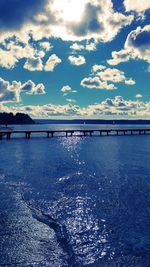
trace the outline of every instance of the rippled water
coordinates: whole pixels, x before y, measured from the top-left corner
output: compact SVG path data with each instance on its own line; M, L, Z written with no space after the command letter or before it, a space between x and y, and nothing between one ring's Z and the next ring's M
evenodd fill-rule
M80 267L84 266L95 267L150 267L150 135L133 136L85 137L65 137L49 139L43 138L35 138L28 140L21 138L13 139L9 141L3 140L0 144L0 266L7 266L66 267Z

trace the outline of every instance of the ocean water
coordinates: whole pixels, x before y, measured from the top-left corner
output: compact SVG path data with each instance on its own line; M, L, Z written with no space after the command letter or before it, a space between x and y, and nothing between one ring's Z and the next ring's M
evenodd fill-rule
M0 266L24 267L28 266L43 267L80 267L84 266L91 267L150 267L150 135L125 135L127 136L79 137L57 137L52 139L36 136L28 141L22 137L0 141ZM51 125L35 125L33 126L15 126L19 128L55 128ZM57 128L90 127L92 126L57 126ZM93 126L98 128L103 126Z

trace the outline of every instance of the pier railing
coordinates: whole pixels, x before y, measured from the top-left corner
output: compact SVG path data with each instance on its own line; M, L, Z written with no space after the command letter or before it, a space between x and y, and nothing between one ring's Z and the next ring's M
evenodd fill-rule
M30 139L32 135L32 134L36 134L45 133L45 134L47 138L51 138L61 136L69 137L76 136L100 136L119 135L124 135L128 134L130 135L137 134L142 135L150 134L150 129L148 128L126 128L122 129L121 128L117 129L89 129L91 130L86 129L82 129L76 130L78 129L72 130L0 130L0 140L2 140L4 138L8 140L10 140L12 136L14 136L18 134L21 135L27 139Z

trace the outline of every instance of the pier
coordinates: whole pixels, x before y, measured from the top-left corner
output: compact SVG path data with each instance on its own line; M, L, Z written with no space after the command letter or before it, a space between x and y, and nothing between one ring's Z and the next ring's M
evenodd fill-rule
M33 135L34 134L39 134L44 133L46 138L61 137L67 137L78 136L82 137L91 136L107 136L118 135L116 136L123 135L135 135L133 134L143 135L150 134L150 128L128 128L120 129L122 128L115 129L111 128L113 129L89 129L91 130L86 129L82 129L76 130L78 129L72 130L0 130L0 140L6 139L9 140L16 135L19 134L19 137L23 137L27 139L30 139Z

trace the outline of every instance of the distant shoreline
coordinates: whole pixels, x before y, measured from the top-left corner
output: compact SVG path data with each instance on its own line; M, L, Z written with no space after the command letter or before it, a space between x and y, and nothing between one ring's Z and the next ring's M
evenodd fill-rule
M150 120L118 120L108 120L88 119L84 120L84 119L65 120L56 120L50 119L52 120L42 119L35 119L35 124L84 124L82 125L91 124L108 124L112 125L127 124L135 124L133 125L140 124L150 124Z

